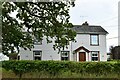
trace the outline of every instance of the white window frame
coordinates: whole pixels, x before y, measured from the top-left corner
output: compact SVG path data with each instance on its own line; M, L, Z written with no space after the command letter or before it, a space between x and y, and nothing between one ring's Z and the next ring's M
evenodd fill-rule
M62 59L62 58L66 58L67 57L68 58L67 62L69 59L70 51L61 51L61 61ZM66 54L65 53L67 52L67 56L62 54Z
M99 51L91 51L91 61L99 61ZM97 57L97 60L94 60L92 59L93 57ZM97 54L97 56L95 56L92 54Z
M93 46L99 46L99 35L97 34L90 34L90 45ZM93 40L93 36L96 36L97 38L97 44L94 44Z
M42 51L40 50L34 50L33 53L33 57L35 61L35 57L40 57L40 61L42 58ZM36 56L35 52L39 52L39 56L38 53Z

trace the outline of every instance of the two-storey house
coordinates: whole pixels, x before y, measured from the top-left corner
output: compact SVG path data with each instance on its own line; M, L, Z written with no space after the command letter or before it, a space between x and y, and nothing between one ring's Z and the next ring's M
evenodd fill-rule
M34 47L31 51L22 49L20 51L19 57L20 55L20 60L63 60L76 61L80 62L78 61L107 61L106 43L106 36L108 33L107 31L100 26L98 26L90 25L86 22L81 25L74 25L74 27L72 29L76 31L77 35L75 39L76 39L76 42L72 42L70 41L68 46L69 47L65 49L58 54L58 51L53 49L53 44L55 43L51 43L47 44L47 40L46 42L45 37L43 38L42 42L38 42L36 41L34 45Z

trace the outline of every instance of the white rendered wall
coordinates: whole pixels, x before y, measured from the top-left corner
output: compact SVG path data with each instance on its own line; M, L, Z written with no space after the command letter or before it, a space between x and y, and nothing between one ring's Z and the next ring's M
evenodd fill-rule
M104 35L99 35L99 46L91 46L90 43L90 35L88 34L80 34L76 36L77 43L76 41L76 43L72 43L72 51L80 47L81 46L82 46L89 50L90 51L99 51L100 53L100 61L107 61L107 57L106 48L106 36ZM91 55L90 53L89 55L90 57L89 58L91 58L90 54ZM77 55L78 57L78 54ZM90 60L91 60L92 59L90 59Z
M20 60L33 60L33 51L21 49L20 52Z
M107 61L106 45L106 36L104 35L99 35L99 46L91 46L90 43L90 35L88 34L77 34L76 39L77 42L76 43L74 42L70 42L70 46L69 44L68 49L65 49L65 51L70 51L70 61L77 61L75 60L79 61L79 57L78 53L73 55L73 51L82 46L91 51L100 51L100 61ZM62 55L58 54L58 51L53 49L53 44L55 43L49 43L48 45L45 39L45 38L44 36L42 43L42 45L36 45L35 44L34 49L32 49L32 51L26 50L21 49L20 52L20 59L23 60L33 60L33 54L33 50L40 50L42 51L42 60L61 60L61 56ZM88 53L86 53L86 61L88 61ZM89 61L91 61L91 55L89 52ZM77 60L76 58L77 56Z
M54 42L52 43L48 43L47 45L47 42L45 38L47 37L44 37L42 43L42 45L34 45L34 47L31 51L22 49L20 51L20 60L33 60L33 51L36 50L41 50L42 52L42 56L41 60L61 60L61 57L60 52L58 55L58 50L54 50L53 47ZM70 54L71 52L70 48L71 48L69 44L68 49L64 49L64 51L70 51ZM70 60L73 59L73 54L71 54L69 56ZM62 49L61 48L61 50L62 50Z

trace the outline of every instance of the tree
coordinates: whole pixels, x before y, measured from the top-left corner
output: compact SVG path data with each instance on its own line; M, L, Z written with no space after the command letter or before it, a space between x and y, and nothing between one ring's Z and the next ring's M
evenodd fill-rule
M67 44L69 41L73 41L76 39L74 39L76 35L75 31L73 31L70 29L74 26L69 21L70 16L69 15L69 10L71 6L74 6L74 2L70 1L66 1L54 2L51 1L47 2L3 2L2 5L2 36L3 40L2 44L3 52L4 54L13 53L14 53L16 47L19 53L19 48L21 47L25 49L31 49L33 46L33 35L36 36L36 34L39 38L39 40L42 40L45 35L48 43L52 41L49 39L54 39L55 44L53 46L54 49L59 49L59 51L62 47L64 48ZM16 18L11 17L10 14L15 11L17 11L17 13ZM28 30L24 32L23 32L26 28Z
M112 59L120 59L120 46L114 46L116 47L111 46L110 48L110 52L112 56Z
M1 1L0 3L0 54L2 51L2 9L1 11L2 7L1 5L2 5Z

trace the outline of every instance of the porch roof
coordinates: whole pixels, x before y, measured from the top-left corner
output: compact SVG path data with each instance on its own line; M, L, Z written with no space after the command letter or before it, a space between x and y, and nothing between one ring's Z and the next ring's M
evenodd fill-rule
M91 52L89 50L82 46L73 51L77 52L82 49L88 53Z

